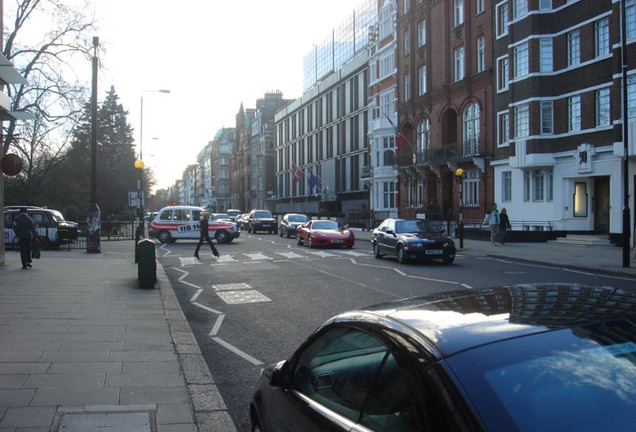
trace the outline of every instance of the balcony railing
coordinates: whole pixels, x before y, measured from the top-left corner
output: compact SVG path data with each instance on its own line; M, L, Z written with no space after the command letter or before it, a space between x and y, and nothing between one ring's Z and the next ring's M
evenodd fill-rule
M430 148L423 151L418 151L415 155L415 163L417 164L436 163L474 157L483 156L485 153L485 144L483 141L475 140L471 140L461 143L450 143L437 148ZM400 161L403 164L406 160L402 157Z

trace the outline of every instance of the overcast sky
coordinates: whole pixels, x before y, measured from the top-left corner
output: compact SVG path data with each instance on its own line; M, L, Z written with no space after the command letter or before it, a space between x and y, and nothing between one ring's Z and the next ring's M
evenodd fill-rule
M284 98L295 99L302 95L304 56L331 34L331 30L341 24L361 2L357 0L322 0L318 2L307 2L303 0L247 0L239 1L193 0L186 2L159 0L96 0L96 18L101 47L99 86L100 102L112 84L129 114L128 120L135 130L135 140L139 143L141 100L143 94L143 154L146 164L155 170L159 188L165 188L181 177L186 166L195 163L197 154L221 127L233 127L241 102L247 108L253 108L266 91L281 90ZM169 89L171 94L153 92L160 89Z

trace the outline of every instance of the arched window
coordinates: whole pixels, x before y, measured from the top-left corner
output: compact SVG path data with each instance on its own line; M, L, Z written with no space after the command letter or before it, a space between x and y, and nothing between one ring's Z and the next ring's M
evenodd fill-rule
M418 123L417 128L417 146L418 158L426 157L426 154L429 148L430 132L430 123L428 119L423 119Z
M479 148L478 148L480 129L480 114L479 105L475 103L471 103L465 108L463 116L463 150L464 156L470 156L479 154Z

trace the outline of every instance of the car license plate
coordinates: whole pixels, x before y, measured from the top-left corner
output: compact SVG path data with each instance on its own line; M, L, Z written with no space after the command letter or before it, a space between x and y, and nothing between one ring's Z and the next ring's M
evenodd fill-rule
M443 250L426 250L426 254L429 255L439 255L443 254Z
M272 226L269 224L263 224L262 226L266 228L268 228Z
M339 244L343 243L343 240L340 240L336 239L331 241L333 243Z

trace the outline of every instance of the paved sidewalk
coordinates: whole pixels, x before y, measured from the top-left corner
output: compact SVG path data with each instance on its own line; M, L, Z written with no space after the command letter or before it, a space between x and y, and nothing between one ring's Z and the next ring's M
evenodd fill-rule
M62 430L69 432L93 432L111 425L113 431L157 432L236 431L162 267L158 265L156 289L142 289L138 287L133 241L104 241L101 254L88 254L83 250L43 251L41 259L35 261L32 269L22 270L18 252L6 250L5 266L0 266L0 430L10 432L44 432Z
M461 249L459 239L454 239L459 254L477 256L486 256L518 261L529 262L583 271L592 271L602 273L636 278L636 261L632 250L630 254L630 267L622 268L622 248L613 246L609 247L601 246L588 247L582 246L548 244L544 242L536 243L507 243L503 245L493 245L488 241L465 239ZM371 231L355 230L356 241L368 242L371 238Z

